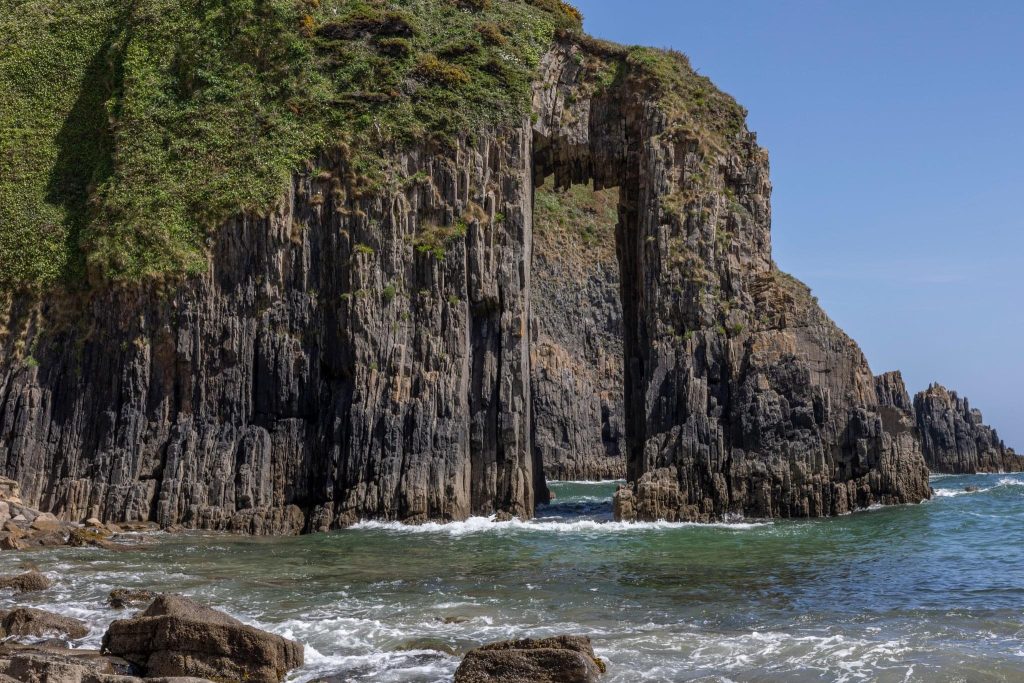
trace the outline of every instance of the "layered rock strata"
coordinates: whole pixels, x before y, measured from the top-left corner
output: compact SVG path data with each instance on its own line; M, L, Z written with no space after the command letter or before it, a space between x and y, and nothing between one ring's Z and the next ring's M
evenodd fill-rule
M948 390L940 384L933 384L914 396L913 406L925 461L933 472L959 474L994 472L1024 472L1024 458L1005 445L993 428L984 424L982 414L978 409L971 407L968 399Z
M929 496L925 463L886 423L866 361L855 343L830 321L804 286L777 270L771 259L768 161L735 104L675 57L669 74L646 64L652 56L565 34L540 61L530 116L517 126L469 131L450 149L424 145L392 154L399 177L386 187L360 187L341 147L295 176L273 213L230 220L212 235L208 269L183 281L104 289L87 295L10 296L0 317L0 466L19 483L26 503L68 519L134 520L255 533L287 533L343 526L364 518L451 520L500 511L527 518L544 495L543 459L549 456L531 414L551 382L532 383L543 368L541 327L533 327L534 183L552 174L555 187L592 182L595 189L618 188L616 251L620 283L626 473L633 484L616 497L621 518L710 520L736 514L759 517L831 515L876 503L916 502ZM566 394L555 386L549 404Z

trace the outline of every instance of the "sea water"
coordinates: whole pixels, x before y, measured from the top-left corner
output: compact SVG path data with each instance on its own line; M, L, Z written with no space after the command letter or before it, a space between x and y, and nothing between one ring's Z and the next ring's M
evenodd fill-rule
M598 655L608 663L607 683L633 681L923 681L1024 681L1024 475L981 475L934 477L935 499L923 504L873 509L834 519L717 524L615 523L610 512L614 482L554 482L555 500L532 521L495 522L481 517L460 523L407 526L367 521L348 530L291 538L251 538L201 532L145 535L146 549L121 552L69 547L0 555L0 572L11 573L28 561L57 580L53 589L0 600L5 609L17 601L85 619L93 630L79 645L97 647L109 621L127 615L104 604L110 589L124 587L183 593L254 625L305 643L305 663L289 680L449 682L462 654L476 645L500 639L568 633L589 634Z

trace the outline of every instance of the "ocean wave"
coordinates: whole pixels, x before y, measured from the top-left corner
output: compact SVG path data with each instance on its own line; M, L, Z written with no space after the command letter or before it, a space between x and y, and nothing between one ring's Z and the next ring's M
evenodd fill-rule
M651 522L604 522L584 519L572 521L545 521L541 519L524 521L516 519L508 521L495 521L494 517L470 517L466 521L441 523L431 522L415 525L392 521L362 521L349 528L356 530L378 530L403 533L445 534L455 537L474 534L516 531L524 532L585 533L589 532L610 533L645 531L657 531L690 528L713 528L738 531L770 526L772 522L732 522L704 523L659 521Z
M545 505L548 507L552 507L560 505L579 504L604 504L611 505L612 501L608 496L598 496L582 495L580 496L559 496L552 499L551 503Z
M434 682L450 681L458 662L453 657L432 651L372 652L355 655L324 655L311 646L305 645L306 664L300 669L292 672L286 680L290 683L303 683L320 680L326 675L346 674L345 680L360 681L396 681L419 680Z
M968 491L964 487L956 488L937 488L933 489L934 497L954 497L971 494L980 494L989 492L997 488L1024 486L1024 480L1008 476L998 479L994 485L986 487L978 487Z
M965 495L983 493L990 491L993 487L989 487L985 488L979 488L974 490L968 491L962 488L958 489L934 489L934 495L937 497L955 497Z

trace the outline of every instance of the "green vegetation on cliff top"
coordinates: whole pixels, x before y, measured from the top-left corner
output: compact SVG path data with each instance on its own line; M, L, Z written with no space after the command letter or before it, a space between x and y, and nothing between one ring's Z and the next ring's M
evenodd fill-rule
M0 290L64 283L121 281L203 270L211 228L244 210L261 214L272 209L296 168L324 149L344 148L357 175L371 179L382 176L389 151L425 139L441 146L483 124L516 123L529 113L529 88L539 60L559 29L580 30L580 14L560 0L221 0L0 0L0 189ZM628 56L669 89L697 87L715 107L732 102L668 53L637 48ZM684 95L688 107L701 106L699 97Z

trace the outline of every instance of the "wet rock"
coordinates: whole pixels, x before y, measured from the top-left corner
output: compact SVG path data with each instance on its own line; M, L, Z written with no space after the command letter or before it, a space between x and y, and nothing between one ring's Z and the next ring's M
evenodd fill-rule
M95 517L91 517L85 521L84 524L85 527L94 528L106 528L102 521Z
M979 487L971 485L968 485L964 487L964 491L967 492L977 492L979 489Z
M71 646L68 639L56 637L51 637L32 643L35 645L42 648L55 649L69 649Z
M941 473L964 474L991 472L1024 472L1024 457L1005 445L994 429L983 423L982 412L971 407L968 399L938 384L933 384L914 397L914 408L924 456L932 471Z
M0 682L11 680L27 683L142 683L142 679L135 676L139 672L129 663L119 658L100 655L99 651L84 649L68 649L61 647L53 647L40 643L29 645L6 643L0 645ZM157 683L150 679L147 683Z
M140 666L147 677L168 676L194 676L218 679L235 679L258 682L276 682L282 680L287 672L303 664L303 648L301 644L244 624L226 614L200 605L182 596L159 595L146 610L135 618L113 621L103 638L102 651L119 656Z
M442 623L447 624L459 624L468 622L470 619L469 617L459 616L447 616L442 618L439 618Z
M454 683L596 683L606 667L594 654L589 638L581 636L558 636L549 638L506 641L485 645L467 653L457 670L454 679Z
M108 603L112 608L121 609L131 606L152 601L157 595L149 590L139 589L133 589L119 588L111 591L108 599Z
M62 529L56 529L51 531L39 531L28 535L20 541L23 547L31 548L56 547L65 545L67 541L67 533Z
M73 639L84 638L89 632L89 628L85 623L79 620L38 609L25 607L18 607L5 615L0 623L5 636L43 636L55 634L68 636Z
M456 648L448 642L439 639L427 638L415 638L400 643L395 649L398 651L427 651L450 655L456 655Z
M0 589L12 589L18 593L38 591L48 589L52 584L51 580L41 573L34 569L22 574L14 575L0 576Z
M66 542L68 546L77 547L84 547L88 546L97 547L109 550L123 550L127 547L109 540L111 533L105 529L89 528L77 528L70 531Z

